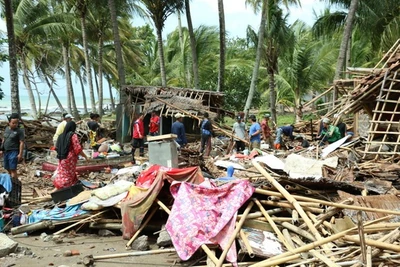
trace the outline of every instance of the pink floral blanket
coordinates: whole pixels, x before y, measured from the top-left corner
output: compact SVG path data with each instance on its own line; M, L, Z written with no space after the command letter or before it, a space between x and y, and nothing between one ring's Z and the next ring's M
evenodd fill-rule
M212 182L207 180L200 184L193 184L185 182L175 182L171 185L170 190L175 200L166 225L166 229L171 237L174 246L179 256L182 260L186 260L190 258L202 244L219 244L222 249L227 248L227 243L234 230L236 219L237 211L252 195L255 190L247 180L236 180L218 187ZM236 246L234 242L227 255L227 261L234 263L237 261Z

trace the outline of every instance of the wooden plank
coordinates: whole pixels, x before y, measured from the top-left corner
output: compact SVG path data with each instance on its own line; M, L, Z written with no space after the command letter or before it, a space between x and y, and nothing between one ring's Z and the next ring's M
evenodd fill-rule
M151 142L152 141L170 140L173 140L177 138L177 135L173 134L164 134L166 135L151 136L147 136L147 141Z

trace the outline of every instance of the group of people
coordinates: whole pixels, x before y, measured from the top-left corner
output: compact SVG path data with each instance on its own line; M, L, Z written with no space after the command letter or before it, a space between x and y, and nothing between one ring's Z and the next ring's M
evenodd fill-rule
M144 157L144 147L145 129L143 119L144 121L145 114L139 112L136 119L133 124L132 137L131 146L132 144L132 163L135 164L136 162L135 157L136 149L139 149L139 156ZM200 153L208 156L211 150L211 138L213 134L213 129L211 121L207 112L204 112L202 120L199 120L199 126L201 134L201 138ZM175 121L171 126L171 133L176 135L176 143L182 148L186 146L188 142L186 136L185 126L183 122L185 115L181 113L177 113L174 115ZM153 136L159 135L160 119L157 113L153 111L150 118L150 122L148 126L148 135Z
M295 146L296 149L306 148L310 145L307 139L303 135L299 134L295 136L294 133L294 125L289 125L278 127L275 131L275 140L273 140L271 128L269 124L270 120L270 114L265 114L259 123L255 115L249 115L249 121L251 124L249 129L247 132L246 124L243 120L243 112L236 117L236 121L233 125L232 129L232 133L235 137L236 147L236 151L245 151L245 142L248 141L250 151L255 148L259 148L262 140L272 148L278 150L282 148L283 144L283 136L288 137L291 141L295 141L297 142ZM346 124L341 121L339 117L336 114L333 118L338 119L336 126L331 123L330 119L324 117L321 121L320 126L316 140L321 140L319 144L321 146L326 144L335 142L346 136Z

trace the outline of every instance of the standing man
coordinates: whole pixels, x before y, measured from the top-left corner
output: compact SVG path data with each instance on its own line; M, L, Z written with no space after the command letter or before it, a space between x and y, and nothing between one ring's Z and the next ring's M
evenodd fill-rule
M250 152L255 148L260 148L261 136L261 127L259 123L258 123L255 115L250 115L249 118L252 124L250 127L249 133L250 141L250 146L249 148Z
M271 134L271 129L269 126L270 115L269 114L265 114L262 119L261 124L263 140L269 145L272 150L273 147L273 142Z
M171 131L171 133L177 135L176 142L182 147L184 147L187 143L184 124L182 123L184 116L184 115L180 113L176 113L178 114L175 114L176 121L172 124Z
M143 113L139 113L137 118L133 126L133 132L131 144L132 144L132 164L136 164L135 158L135 154L136 148L139 148L139 156L142 157L144 156L144 125L143 120L144 116Z
M204 112L203 119L201 122L199 122L200 127L201 131L201 139L200 154L202 155L206 146L207 146L207 148L205 156L209 156L211 149L211 141L212 133L213 133L211 121L209 119L209 114L206 112Z
M53 137L53 142L55 147L56 145L56 143L59 135L60 135L64 132L65 126L67 122L72 120L73 118L72 114L64 113L62 115L62 120L60 124L58 125L55 133Z
M274 148L278 150L281 149L282 143L282 134L290 138L291 141L295 140L294 139L293 133L294 127L293 125L289 125L287 126L283 126L279 127L276 131L276 138L274 142Z
M233 125L232 132L236 137L242 139L246 139L246 125L242 120L241 116L237 116L236 121ZM242 141L238 139L235 139L236 147L236 151L239 152L244 150L245 148L245 143Z
M0 154L4 156L4 167L8 172L12 178L18 178L17 171L17 163L23 159L24 142L25 138L24 130L18 127L19 121L19 115L15 113L12 113L9 119L9 126L7 126L4 132Z
M159 135L159 131L160 119L156 112L154 110L151 114L150 122L149 127L149 135L151 136L155 136Z

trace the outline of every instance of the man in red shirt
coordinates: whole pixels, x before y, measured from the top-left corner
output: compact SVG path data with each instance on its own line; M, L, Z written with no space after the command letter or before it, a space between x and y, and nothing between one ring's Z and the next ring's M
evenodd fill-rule
M138 116L137 120L134 122L133 129L132 141L131 142L133 148L132 149L132 163L135 164L135 154L136 148L139 148L139 156L142 157L144 156L144 125L143 120L144 116L143 113L139 113Z
M271 134L271 129L269 125L270 116L269 114L265 114L261 122L262 134L263 140L269 145L272 150L273 147L273 140Z
M156 112L154 110L151 114L150 122L149 127L149 135L152 136L157 136L159 133L159 129L160 119Z

